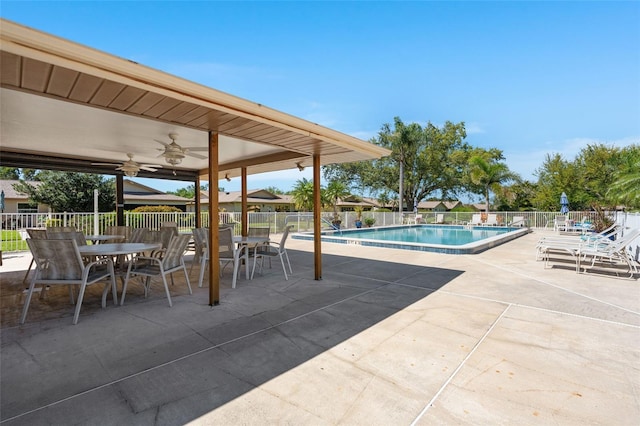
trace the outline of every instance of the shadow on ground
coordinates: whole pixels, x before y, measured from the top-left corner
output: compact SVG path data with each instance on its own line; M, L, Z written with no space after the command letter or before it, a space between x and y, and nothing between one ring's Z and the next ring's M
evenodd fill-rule
M189 295L182 277L170 288L175 305L169 309L161 287L156 285L148 299L144 299L141 288L132 287L124 306L100 308L101 287L92 289L86 298L78 325L71 325L72 308L65 288L52 288L43 299L34 298L25 326L16 326L24 297L23 271L0 274L2 295L1 413L3 424L63 423L71 415L76 423L90 423L100 419L102 424L130 423L183 424L213 410L367 329L441 288L460 275L462 271L332 255L323 255L323 280L313 281L313 253L289 251L295 274L286 282L277 263L253 280L239 280L237 289L229 289L230 273L225 270L220 306L208 307L208 289L194 287L194 295ZM195 267L190 276L193 283L198 271Z

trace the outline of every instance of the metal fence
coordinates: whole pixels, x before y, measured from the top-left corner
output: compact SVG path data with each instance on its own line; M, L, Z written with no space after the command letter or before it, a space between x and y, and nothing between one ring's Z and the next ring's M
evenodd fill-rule
M108 226L116 225L116 213L0 213L2 228L2 250L7 252L26 250L27 228L45 228L49 226L72 226L88 235L104 234ZM313 213L305 212L258 212L248 214L248 226L270 227L271 233L281 233L286 225L292 225L294 232L313 231ZM146 213L124 212L124 225L139 228L159 229L164 222L175 222L180 230L187 231L195 227L196 219L195 213L174 212L168 213ZM517 218L523 218L526 226L533 228L553 228L553 221L560 212L494 212L497 216L498 224L508 226ZM361 217L365 227L368 217L373 226L387 226L408 223L414 223L415 215L411 213L400 214L396 212L364 212ZM472 220L473 212L421 212L424 223L435 223L441 214L445 224L465 224ZM632 228L640 228L640 213L612 212L609 216L621 225ZM241 212L219 212L219 223L234 224L234 233L239 236L241 230ZM351 229L356 227L357 214L353 212L339 212L340 229ZM569 212L568 219L578 222L586 218L594 220L595 212ZM322 230L334 229L332 212L322 212ZM207 212L201 212L201 224L205 227L209 226L209 217ZM636 254L640 251L640 247L636 247Z

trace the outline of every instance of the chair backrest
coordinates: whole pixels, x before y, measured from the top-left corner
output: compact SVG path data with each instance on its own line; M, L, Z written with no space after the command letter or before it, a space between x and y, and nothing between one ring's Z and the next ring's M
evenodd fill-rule
M444 214L440 213L438 214L436 214L436 223L443 223L444 221Z
M193 237L196 249L201 251L205 250L207 246L209 229L207 228L192 228Z
M177 227L164 227L160 229L160 242L162 243L162 247L164 248L168 248L170 242L173 237L178 235Z
M29 238L36 239L47 239L47 230L45 229L36 229L30 228L32 229L27 229L26 231L29 236Z
M69 231L51 232L47 229L47 239L52 240L68 240L70 239L75 241L78 246L86 245L86 239L84 233L80 231Z
M235 252L235 244L233 241L233 232L232 228L224 228L219 230L219 258L234 258ZM207 242L208 240L208 233L207 235Z
M556 224L558 225L562 225L566 224L567 218L566 216L562 215L558 216L556 216L555 221Z
M46 228L46 230L49 232L67 232L76 231L76 228L72 226L51 226Z
M177 226L177 222L173 221L166 221L161 223L161 228L167 227L171 228L172 227L177 229L178 225Z
M143 241L141 242L148 243L162 243L161 234L160 230L156 230L148 229L143 235Z
M487 222L489 224L497 224L497 214L488 214L486 223Z
M270 227L252 227L248 228L248 236L251 237L264 237L268 238L270 234Z
M481 223L481 214L473 214L472 217L471 223L475 224L477 223Z
M289 225L285 227L283 234L281 238L279 247L279 251L283 251L285 247L285 243L289 234L290 230L292 227L292 225Z
M516 226L524 225L524 217L522 216L514 216L512 220L511 226L512 225L518 225Z
M163 266L165 270L168 270L182 265L182 260L187 247L191 237L192 236L184 234L186 235L176 235L172 237L167 247L162 260Z
M132 230L131 236L128 241L132 243L141 243L145 242L145 237L148 230L147 228L136 228Z
M105 235L119 235L125 238L118 242L129 242L133 231L132 227L128 226L107 226L105 229Z
M38 268L38 278L46 280L81 280L84 268L84 265L75 240L71 239L33 239L29 238L27 242Z

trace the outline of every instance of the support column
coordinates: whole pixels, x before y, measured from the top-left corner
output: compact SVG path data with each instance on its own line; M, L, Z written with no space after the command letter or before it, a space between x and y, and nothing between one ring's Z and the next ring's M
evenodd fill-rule
M124 215L124 186L123 182L124 180L123 175L119 174L116 177L116 226L125 226Z
M247 199L248 195L247 184L247 170L245 166L241 170L241 219L242 223L241 236L248 236L248 214Z
M201 202L200 185L201 187L200 175L198 174L194 183L195 187L195 206L194 204L195 212L195 228L201 228Z
M315 267L314 278L316 280L322 280L322 265L321 242L321 200L320 181L321 183L320 174L321 165L320 162L320 156L316 154L313 157L313 172L314 204L313 219L314 217L314 263Z
M220 270L219 253L219 213L219 194L218 189L219 159L218 155L219 143L219 138L218 133L213 132L209 132L209 207L208 211L209 221L209 278L209 306L219 305L220 301L220 278L219 274Z

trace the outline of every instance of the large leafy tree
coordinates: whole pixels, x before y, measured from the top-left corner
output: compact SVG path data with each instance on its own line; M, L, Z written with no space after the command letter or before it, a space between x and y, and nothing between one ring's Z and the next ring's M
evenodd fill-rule
M402 194L403 206L412 206L415 200L420 201L437 192L444 197L458 193L463 187L463 177L471 147L464 141L466 134L464 123L455 124L447 121L442 127L438 127L429 122L424 128L416 123L406 124L396 116L393 125L387 124L383 125L377 137L370 141L375 144L392 150L389 156L373 161L331 165L324 167L323 173L326 180L340 180L351 188L365 190L374 195L381 193L396 194L400 192L399 184L401 173L403 182Z
M20 179L20 168L0 167L0 179L5 180L16 180Z
M559 154L547 154L541 167L536 170L538 178L538 189L533 200L536 208L545 211L558 211L560 208L560 197L563 191L566 193L569 199L569 207L572 211L578 208L578 202L575 197L574 185L578 177L578 172L574 163L566 160Z
M35 204L40 203L49 205L55 212L89 212L94 210L94 190L99 189L98 201L99 211L113 211L115 206L115 182L114 178L106 180L102 175L68 172L42 171L37 174L40 185L32 185L24 181L14 185L15 189L28 195L31 203Z
M485 156L473 156L469 161L470 169L470 177L473 183L480 186L482 188L486 203L486 211L490 212L490 191L499 189L502 184L519 180L519 176L513 172L511 172L505 163L499 162L489 159Z
M178 190L172 191L167 191L167 193L177 195L182 197L191 199L195 199L195 184L191 184L193 185L188 185L187 187L176 189ZM201 191L207 191L209 186L207 185L209 184L202 184L200 187Z

